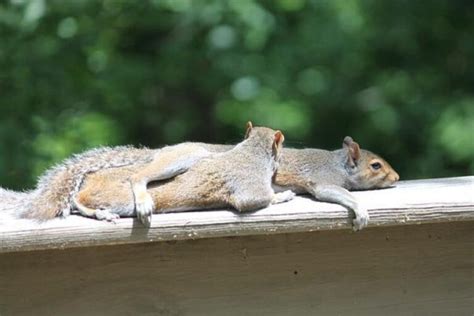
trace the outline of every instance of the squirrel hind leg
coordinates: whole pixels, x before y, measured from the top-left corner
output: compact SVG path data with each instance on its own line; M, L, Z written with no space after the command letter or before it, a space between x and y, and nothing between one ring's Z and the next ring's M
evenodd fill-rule
M95 218L99 220L103 220L115 223L116 220L120 218L121 217L117 214L112 212L112 211L105 209L103 210L96 210L95 213Z
M256 210L268 207L272 202L273 196L271 195L265 196L265 194L261 195L257 194L242 194L234 193L229 200L229 204L238 211L243 212L256 211Z
M78 213L82 215L83 216L88 217L95 218L99 220L103 220L111 222L115 222L115 220L120 218L120 215L108 209L98 209L90 208L81 203L77 197L73 197L73 203L74 209L78 211Z
M78 196L74 196L72 200L73 204L73 209L83 216L88 217L95 217L96 209L90 208L84 205L83 200L81 195Z
M289 190L286 190L286 191L275 193L274 194L272 199L271 204L277 204L287 202L293 199L296 195L293 191Z

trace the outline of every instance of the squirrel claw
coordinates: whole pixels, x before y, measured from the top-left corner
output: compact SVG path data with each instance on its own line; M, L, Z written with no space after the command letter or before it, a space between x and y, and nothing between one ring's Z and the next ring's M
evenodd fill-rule
M110 210L105 209L103 210L97 210L95 214L95 217L99 220L104 220L109 222L116 223L116 220L120 218L121 217L117 214L111 212Z
M150 195L148 194L144 196L142 201L136 203L136 211L137 217L144 226L149 227L150 227L151 223L152 211L153 213L154 208L154 204L152 199Z
M295 193L294 192L290 190L286 190L286 191L275 193L272 200L272 204L276 204L286 202L291 200L295 197Z
M356 231L362 230L363 228L367 226L370 218L368 213L366 209L364 208L360 208L356 210L354 210L355 212L356 217L353 221L353 230Z

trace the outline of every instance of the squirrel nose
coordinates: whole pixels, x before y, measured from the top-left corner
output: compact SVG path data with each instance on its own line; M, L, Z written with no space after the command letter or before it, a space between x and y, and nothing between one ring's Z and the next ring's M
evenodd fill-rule
M398 173L394 172L393 176L394 182L395 182L399 180L399 176Z

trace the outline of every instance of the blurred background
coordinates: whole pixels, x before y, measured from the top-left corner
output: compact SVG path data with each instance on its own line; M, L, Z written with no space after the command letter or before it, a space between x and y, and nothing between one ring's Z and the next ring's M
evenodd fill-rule
M242 140L246 121L281 129L285 132L287 146L300 147L340 148L344 135L350 135L364 147L380 154L388 160L404 179L468 175L474 172L474 1L446 1L308 0L234 0L224 1L174 0L133 1L117 0L1 0L0 5L0 185L14 189L31 188L40 174L47 168L72 154L100 145L134 144L155 147L189 140L222 143L234 143Z

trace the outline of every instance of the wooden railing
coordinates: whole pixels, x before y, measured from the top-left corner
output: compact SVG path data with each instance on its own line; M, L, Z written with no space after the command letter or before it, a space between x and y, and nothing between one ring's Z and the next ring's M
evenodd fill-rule
M235 236L303 232L323 230L350 229L352 213L338 205L318 202L308 196L300 196L289 202L273 206L253 213L241 214L226 210L201 211L161 214L154 214L151 227L146 229L137 220L130 218L119 219L115 224L93 220L77 216L71 216L65 219L57 219L40 224L24 220L11 220L0 214L0 252L11 252L48 249L150 242ZM395 187L381 190L353 192L361 204L369 210L370 218L369 229L386 226L420 224L426 223L474 220L474 176L467 177L406 181L399 182ZM364 234L363 230L356 234Z

